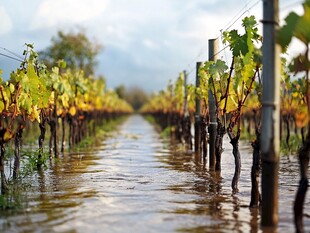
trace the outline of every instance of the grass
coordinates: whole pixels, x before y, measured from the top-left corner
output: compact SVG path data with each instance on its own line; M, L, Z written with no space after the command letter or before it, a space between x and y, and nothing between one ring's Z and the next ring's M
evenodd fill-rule
M152 124L156 124L156 121L154 117L150 115L147 115L143 117L148 121L148 122Z
M22 208L23 207L22 202L23 204L22 198L22 194L21 190L17 188L18 189L13 189L11 190L7 193L3 195L0 195L0 211L5 211L6 214L8 210L18 210Z
M302 140L301 135L291 134L288 145L287 144L285 139L286 135L283 135L283 136L280 142L280 153L286 155L292 154L296 154L298 151L298 150L302 144ZM256 136L252 134L250 134L243 126L240 139L243 140L251 142L251 141L255 140Z
M286 154L284 155L295 154L297 153L299 148L300 148L302 144L302 140L301 135L291 134L290 139L288 145L287 144L284 136L280 143L281 153Z
M95 135L92 135L87 137L83 139L82 140L79 144L74 147L74 150L78 150L83 149L90 147L94 145L97 145L109 135L109 133L117 129L117 127L127 118L125 117L119 117L119 118L107 121L100 127L96 129L96 131Z
M47 161L49 160L50 156L51 155L47 152L41 152L41 159L39 155L40 154L40 150L39 149L35 151L33 151L25 150L21 152L22 163L23 165L21 168L20 175L23 177L28 176L32 174L40 168L40 167L46 169L47 167Z
M166 127L165 130L164 128L160 134L163 138L167 138L171 137L173 127L171 126Z
M159 124L158 125L154 117L150 115L147 115L143 117L150 123L155 126L156 130L159 132L160 132L161 137L165 138L169 138L171 137L172 129L173 131L173 126L169 126L163 129L161 128Z

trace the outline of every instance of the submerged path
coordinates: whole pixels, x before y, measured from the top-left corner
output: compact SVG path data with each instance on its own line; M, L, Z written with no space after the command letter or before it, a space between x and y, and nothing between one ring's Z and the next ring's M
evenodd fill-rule
M183 154L181 149L176 148L172 149L169 143L163 141L152 125L145 121L141 116L133 115L126 120L119 128L98 147L89 151L69 155L62 160L51 165L48 171L36 174L29 182L31 186L26 189L26 195L21 195L20 200L22 206L27 201L26 207L21 211L8 211L6 215L0 217L0 232L126 232L259 232L259 215L257 210L249 210L248 206L250 195L250 177L251 157L249 147L241 145L243 167L239 186L240 190L238 194L232 195L230 184L233 171L233 160L230 151L226 148L223 158L223 167L222 174L211 173L191 154ZM294 196L298 171L291 173L298 165L288 166L290 170L282 169L282 184L284 188L280 193L283 197L280 202L281 220L279 231L294 232L292 222L290 198ZM229 148L228 143L223 146ZM310 224L306 219L305 224Z

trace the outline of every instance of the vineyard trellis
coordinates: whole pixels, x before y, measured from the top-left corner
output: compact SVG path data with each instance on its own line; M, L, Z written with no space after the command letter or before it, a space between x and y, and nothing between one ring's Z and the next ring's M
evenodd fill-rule
M223 137L227 133L233 148L232 152L235 160L235 170L231 185L233 193L238 191L238 182L241 166L241 158L239 148L239 141L243 133L252 138L253 162L251 173L251 199L249 205L252 209L260 207L262 199L259 186L259 179L261 171L262 104L262 93L264 76L262 76L262 50L263 38L258 32L257 23L253 15L245 18L241 21L245 32L241 35L237 30L223 31L223 43L229 47L232 53L232 61L229 67L223 60L208 61L202 64L197 62L197 75L199 86L187 85L187 96L189 116L193 124L195 118L195 129L200 125L199 134L195 138L200 141L195 142L195 151L202 155L202 159L206 162L205 150L201 150L201 145L209 140L204 133L210 124L210 97L214 97L216 110L215 170L221 171L221 155L223 151ZM310 0L305 0L304 5L304 14L300 16L295 13L290 13L285 20L285 25L278 30L277 37L277 43L282 47L284 53L294 36L305 44L305 52L293 58L291 63L282 55L281 70L281 82L275 86L279 86L281 95L279 106L281 113L281 131L280 136L287 152L298 153L300 164L301 179L294 206L296 228L298 232L303 232L303 207L308 186L307 174L309 162L310 113L309 92L309 71L310 67L309 56ZM184 105L184 97L183 78L182 73L174 84L169 84L167 89L160 92L152 97L148 103L140 110L144 114L151 114L162 128L170 127L172 136L180 139L190 131L182 129L182 120L185 114ZM266 215L268 219L262 225L277 225L277 207L275 201L272 207L273 217ZM295 74L302 72L303 75L295 76ZM293 132L291 125L295 126Z
M1 183L1 194L7 193L9 189L4 166L6 146L13 138L15 147L14 154L13 179L18 179L21 160L20 149L24 130L30 122L38 122L40 130L40 134L38 138L38 155L36 159L36 164L39 168L44 164L43 151L43 143L45 139L46 129L46 123L50 126L50 135L49 146L50 154L59 157L59 139L60 123L62 128L61 151L64 152L66 138L68 138L69 149L71 148L87 136L92 135L96 132L96 128L101 126L108 120L132 112L131 106L121 99L112 91L105 91L105 81L102 79L96 79L93 77L86 77L83 71L79 70L74 71L67 69L64 61L59 61L57 66L53 67L50 72L44 64L39 63L38 55L33 49L32 44L26 44L26 49L24 52L24 59L19 68L15 71L11 72L9 80L4 81L1 76L0 91L0 142L1 154L0 161ZM69 125L69 132L68 137L65 131L67 122Z

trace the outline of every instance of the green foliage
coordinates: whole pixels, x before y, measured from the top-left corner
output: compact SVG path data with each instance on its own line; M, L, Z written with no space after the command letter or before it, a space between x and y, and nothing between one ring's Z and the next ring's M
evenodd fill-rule
M305 52L294 57L289 65L289 70L294 73L305 72L306 75L290 83L287 76L284 80L283 85L285 86L284 90L284 94L282 98L284 102L282 105L282 112L287 116L294 116L295 121L298 127L302 127L309 126L310 116L309 118L310 111L310 107L309 98L310 94L309 83L309 73L310 67L309 54L310 32L310 0L306 0L303 4L304 12L301 16L293 12L288 15L285 20L285 24L279 29L278 34L278 42L284 51L288 47L293 38L295 38L302 42L305 46Z
M137 86L134 86L127 89L122 85L121 85L115 89L115 91L120 98L125 100L127 102L137 111L148 101L149 97L148 95L144 90Z
M255 47L253 43L254 41L258 41L261 37L258 33L258 28L256 27L257 23L254 16L249 16L251 17L245 17L242 21L242 26L243 26L245 30L245 34L241 35L236 31L238 30L225 31L223 34L223 42L225 43L229 43L231 51L232 51L234 57L245 56L249 53L252 53Z
M67 68L74 70L84 70L86 76L94 73L94 69L97 63L96 58L100 51L102 46L93 41L90 41L83 30L76 33L65 33L59 30L58 35L52 38L52 44L46 50L41 52L40 54L42 57L45 64L50 68L56 65L59 60L64 60ZM63 68L63 62L62 65L57 65Z
M156 121L154 117L150 115L147 115L144 117L149 123L154 124L156 123Z
M167 113L176 113L182 116L184 109L184 75L182 71L175 82L176 83L169 83L166 90L163 90L158 93L151 96L150 95L149 101L145 104L144 104L140 110L141 111L139 112L152 114L158 112ZM191 92L190 92L192 96L195 93Z
M73 149L77 151L78 151L82 149L89 148L95 145L102 143L102 140L108 136L109 136L112 131L116 130L119 125L127 118L123 117L118 117L120 118L109 120L110 121L105 121L103 125L97 128L96 129L95 137L92 135L89 136L82 139L82 141Z
M50 157L50 154L48 153L42 153L39 149L35 151L30 151L28 150L21 152L22 164L23 164L21 172L21 175L25 177L30 175L37 171L39 167L47 169L47 162ZM38 155L42 154L41 155L41 156Z
M57 61L58 66L52 67L49 71L44 64L40 64L38 60L38 55L33 49L33 45L27 43L24 53L25 59L21 64L20 68L10 73L10 78L7 82L2 80L0 71L0 121L1 128L0 143L7 148L9 143L17 133L17 129L21 129L26 126L29 121L43 123L52 119L58 120L58 117L64 117L68 115L75 116L79 123L83 122L88 117L87 121L94 116L102 116L109 113L117 115L133 112L131 106L125 101L121 99L112 91L106 91L104 78L95 79L90 76L86 76L84 71L66 69L66 62L62 60ZM27 151L22 153L22 170L20 173L24 176L31 174L40 167L45 167L50 154L45 153L41 150L34 151ZM10 155L15 154L10 150Z
M205 63L202 69L203 69L205 76L204 74L201 78L201 82L200 89L202 89L206 86L210 87L211 90L215 98L218 109L220 112L220 106L221 102L224 98L225 94L228 75L227 71L228 67L225 62L219 59L215 62L213 61L209 61L205 62ZM207 95L203 93L208 91L209 90L204 90L204 92L202 90L201 93L205 96Z
M172 128L173 127L170 126L166 127L165 130L164 128L160 134L162 136L160 137L167 138L171 137L172 132Z
M285 139L282 139L280 143L280 147L281 151L282 154L287 155L294 154L298 152L298 150L302 144L302 140L301 135L297 135L293 134L292 136L291 134L289 141L289 145L287 144Z
M291 12L285 19L285 23L280 29L278 33L278 42L282 47L284 50L287 48L291 41L293 37L295 37L307 45L310 41L310 27L309 29L310 21L310 1L306 0L303 5L304 11L304 15L300 16L294 12Z
M285 51L290 43L294 34L294 30L296 27L299 17L295 12L293 12L289 14L285 19L286 24L279 30L277 40L278 38L278 43L281 45L283 50Z
M179 76L175 83L173 93L173 103L175 110L181 112L183 108L184 102L184 74L182 71L179 75Z
M4 211L6 212L9 210L16 210L21 209L22 205L22 196L20 192L14 191L9 191L9 193L2 195L0 195L0 211Z
M301 41L305 45L308 51L308 45L310 42L310 1L306 0L303 5L304 10L304 14L300 16L294 12L291 12L285 19L285 24L279 29L277 39L278 42L281 46L284 51L285 51L294 37ZM307 52L305 54L301 54L296 56L292 61L290 65L290 70L296 73L304 71L308 71L310 68L310 64Z

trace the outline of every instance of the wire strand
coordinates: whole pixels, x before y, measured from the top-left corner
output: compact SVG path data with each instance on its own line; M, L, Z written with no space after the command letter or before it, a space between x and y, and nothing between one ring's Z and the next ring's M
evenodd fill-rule
M21 62L24 62L24 60L19 59L6 54L0 52L0 55L4 57L6 57L13 60Z
M23 59L23 57L16 53L10 50L3 47L0 47L0 49L1 49L11 54L12 55L16 56L18 58Z
M243 8L224 26L223 29L220 30L220 35L215 38L218 39L222 36L223 32L228 30L245 14L254 8L257 4L261 2L263 0L256 0L258 1L252 0L248 2L247 2ZM189 75L194 71L196 67L192 65L193 63L197 61L197 59L207 50L205 47L201 49L200 50L197 56L194 57L188 65L187 65L189 69L188 74ZM230 45L227 45L211 57L210 59L212 59L217 55L226 50L229 46ZM225 51L225 58L227 62L227 56ZM254 4L250 5L252 2ZM248 7L249 5L251 6L249 7Z
M227 26L225 30L221 29L223 30L219 30L221 31L221 35L223 31L226 31L232 27L242 16L251 10L252 10L253 6L254 8L258 3L262 1L263 0L259 0L257 1L252 5L248 8L245 9L247 10L244 10L240 16L236 19L228 26Z
M221 30L225 29L223 28L229 28L223 31L229 30L228 29L237 21L239 21L237 20L241 18L240 17L246 13L249 9L247 8L249 4L253 2L254 0L249 1L251 2L246 3L244 7L228 22ZM238 17L238 16L240 13L241 15ZM237 16L238 18L236 19ZM230 25L231 23L232 25Z
M225 49L229 47L229 45L226 46L222 49L213 55L210 59L211 60L217 55L224 51Z

